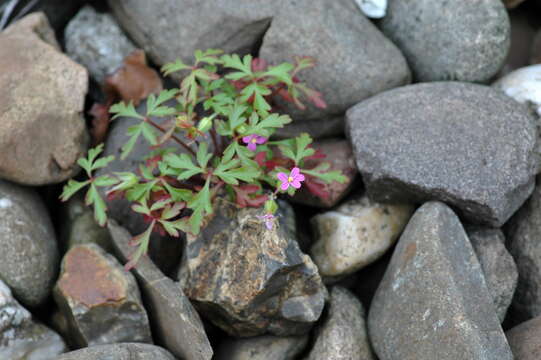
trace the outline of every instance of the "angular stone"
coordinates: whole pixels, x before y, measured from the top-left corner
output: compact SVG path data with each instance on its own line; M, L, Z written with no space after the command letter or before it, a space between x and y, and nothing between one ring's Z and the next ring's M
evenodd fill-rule
M157 346L147 344L135 343L120 343L118 344L114 344L94 346L66 353L56 358L56 360L104 360L108 359L115 360L176 360L169 352L162 348Z
M42 304L50 294L56 277L59 257L53 226L43 202L33 190L0 180L0 246L2 250L0 254L0 277L12 290L16 298L25 305L32 307Z
M54 31L51 27L47 16L42 12L34 12L17 21L6 28L2 33L3 35L12 34L20 34L27 31L29 36L38 36L43 41L54 47L61 52L61 48L57 41Z
M513 357L502 330L478 260L462 226L456 215L444 204L430 201L416 211L400 238L383 279L371 304L368 320L370 337L379 360L445 360L450 359L509 360Z
M538 166L537 143L537 131L534 117L522 106L495 89L479 85L453 82L419 84L400 88L376 96L348 110L347 115L348 136L351 140L358 167L363 177L369 196L377 201L418 202L429 200L443 201L457 209L463 217L474 223L499 227L514 213L531 193Z
M538 360L541 355L541 317L537 317L514 327L506 332L507 339L516 360Z
M500 322L503 322L508 308L511 303L517 285L518 277L517 267L511 255L505 248L505 238L501 230L497 229L481 228L467 228L467 233L471 243L477 256L485 277L489 292L492 296L493 300Z
M314 345L309 355L305 360L375 360L369 340L367 326L365 320L365 312L361 303L354 295L344 288L336 286L332 290L330 296L330 302L327 317L318 329L315 339Z
M11 31L0 34L0 69L0 150L0 178L28 185L41 185L61 182L73 176L80 170L75 161L85 153L88 139L83 114L85 97L88 85L88 76L86 70L63 54L54 46L42 40L39 34L50 34L52 30L32 32L26 26L17 28L21 31Z
M457 1L443 1L421 0L413 1L395 0L389 2L386 16L381 22L381 29L402 51L407 59L415 78L419 82L454 80L468 82L485 82L498 72L504 63L510 46L510 21L501 0Z
M94 244L85 244L76 246L66 253L62 262L61 274L54 290L55 300L66 318L70 331L71 341L79 347L91 346L121 342L141 342L152 343L149 324L147 314L143 306L137 284L132 274L126 272L114 257L105 253L100 247Z
M414 210L413 206L404 204L387 204L374 203L364 196L347 201L335 210L316 215L311 220L313 232L316 240L309 253L318 267L320 273L327 281L327 277L338 277L350 274L374 262L386 252L395 242L406 225Z
M532 65L518 69L508 74L494 83L493 86L503 91L507 95L519 102L527 105L541 117L541 64L539 65Z
M45 326L32 320L32 315L16 301L13 297L10 289L0 279L0 359L19 360L43 360L52 359L66 350L66 345L59 335Z
M315 266L309 257L301 252L296 241L291 235L284 224L279 224L269 231L257 217L263 210L251 208L238 209L232 204L220 198L216 202L213 215L197 237L188 236L179 274L181 284L188 297L193 300L200 311L215 324L230 334L236 336L253 336L268 333L281 336L305 334L321 315L327 293Z
M297 359L299 354L304 350L308 342L308 335L298 336L280 337L269 335L255 337L236 339L228 339L222 342L217 352L216 360L266 360L270 359L283 360L293 360Z
M135 50L135 45L127 38L114 18L109 13L98 13L91 6L87 5L80 10L67 26L64 33L66 52L70 58L83 65L88 69L89 73L97 82L101 84L106 76L114 72L117 68L121 66L125 57Z
M148 257L142 257L132 271L139 283L141 290L154 332L155 339L163 345L176 356L181 359L207 360L212 358L213 352L201 321L200 317L178 284L165 276ZM131 237L130 233L111 220L108 226L117 255L123 262L127 262L130 255L134 250L129 244Z

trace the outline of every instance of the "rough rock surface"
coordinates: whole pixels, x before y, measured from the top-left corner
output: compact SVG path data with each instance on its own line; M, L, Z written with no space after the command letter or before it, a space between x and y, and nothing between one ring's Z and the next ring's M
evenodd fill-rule
M533 65L518 69L508 74L493 84L494 87L501 89L504 93L517 101L528 105L541 117L541 64L538 65Z
M517 285L518 277L517 267L512 257L505 247L505 238L501 230L497 229L481 228L467 228L467 233L478 259L484 274L489 291L492 296L500 322L503 322L508 308L511 303Z
M70 330L69 335L73 343L80 347L99 345L120 342L152 342L147 314L143 306L137 284L132 274L126 272L114 257L105 253L100 247L94 244L86 244L73 247L63 258L60 276L54 290L55 300L66 318Z
M87 71L59 51L56 42L52 45L42 40L41 36L48 38L53 30L45 30L44 21L37 15L26 21L24 26L18 26L0 35L0 69L0 151L0 178L28 185L40 185L62 182L80 170L75 161L85 153L88 138L82 113L88 85ZM29 25L34 20L42 24ZM29 31L34 26L35 32Z
M155 338L177 357L181 359L208 360L212 358L213 352L201 321L200 317L178 284L164 275L148 257L142 257L132 271L138 281L149 316ZM122 262L127 262L129 255L135 250L128 245L132 235L113 221L110 221L108 226L116 252Z
M325 118L318 120L297 121L293 122L282 128L278 128L273 136L279 139L284 139L296 137L302 133L309 133L313 139L320 139L341 136L344 134L344 122L345 124L343 113L342 115Z
M194 301L204 315L215 324L233 336L253 336L268 333L281 336L302 334L307 332L313 324L320 316L323 309L327 293L315 266L309 257L300 251L297 243L283 223L269 231L256 216L263 214L261 210L252 208L238 209L233 205L224 200L218 199L214 212L207 225L197 237L188 236L179 274L181 284L187 296Z
M463 1L459 0L447 1L419 0L414 1L400 0L390 0L387 13L381 24L381 29L402 51L407 59L416 80L420 82L453 80L469 82L482 82L487 81L498 72L504 63L510 46L510 24L507 12L501 0Z
M416 211L400 238L384 277L371 304L368 321L370 337L376 353L380 360L445 360L450 359L509 360L513 357L502 330L478 260L458 218L445 204L430 201Z
M44 302L51 291L56 277L59 258L53 226L46 209L40 198L33 190L0 180L0 246L2 250L0 254L0 277L12 290L16 298L26 306L37 306Z
M307 345L308 341L308 335L298 336L281 337L269 335L255 337L236 339L228 339L223 342L217 351L217 360L295 360Z
M135 46L127 37L123 32L112 15L105 13L98 13L91 6L87 5L79 11L66 27L64 35L66 50L68 56L88 69L89 73L98 83L102 83L105 77L116 70L122 64L125 57L135 50Z
M413 85L392 90L373 97L347 111L348 135L352 142L358 168L362 175L370 197L378 201L394 201L399 202L435 200L443 201L457 209L462 216L474 223L499 227L516 211L532 192L538 167L537 142L537 131L534 118L524 107L495 89L479 85L454 82L442 82Z
M541 317L537 317L514 327L506 332L507 339L516 360L537 360L541 358Z
M395 242L406 225L414 210L413 206L402 204L386 204L374 203L365 196L347 201L335 210L319 214L311 219L313 232L316 240L311 249L310 254L318 267L320 274L324 277L335 277L350 274L368 265L376 260L388 250Z
M49 360L66 351L66 347L61 337L56 333L43 325L33 321L31 314L14 299L10 290L5 283L0 280L0 359L19 360Z
M134 343L121 343L117 344L94 346L66 353L56 358L56 360L104 360L108 359L121 360L175 360L175 358L166 350L160 347L148 344Z
M363 307L359 300L351 293L347 290L337 286L332 289L330 296L330 302L327 317L318 329L313 347L309 355L305 360L375 360L369 341L367 328L365 320L365 312Z

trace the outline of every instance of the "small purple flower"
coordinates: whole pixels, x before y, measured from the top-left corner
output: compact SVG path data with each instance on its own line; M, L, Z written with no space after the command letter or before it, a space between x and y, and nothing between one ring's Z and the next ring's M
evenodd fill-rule
M264 215L258 215L257 218L264 221L265 225L268 230L272 230L274 225L275 216L272 214L268 213Z
M277 178L282 182L280 185L280 189L282 190L286 190L288 189L290 185L296 189L299 189L301 186L301 182L305 180L305 179L304 175L300 173L300 169L298 167L294 167L288 176L286 173L281 172L277 174Z
M251 151L255 151L257 146L257 144L264 144L267 140L267 138L263 136L255 135L257 134L251 134L253 135L244 136L242 139L245 144L247 144L247 148Z

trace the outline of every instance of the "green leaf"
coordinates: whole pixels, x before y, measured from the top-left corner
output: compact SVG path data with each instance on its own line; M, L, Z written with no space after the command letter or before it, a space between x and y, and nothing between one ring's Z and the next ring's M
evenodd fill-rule
M114 161L115 157L112 155L109 156L100 158L93 163L91 167L91 171L94 171L98 169L106 167L110 162Z
M161 91L157 98L154 94L149 95L147 99L147 116L166 116L174 114L176 111L174 108L166 106L160 106L165 102L171 99L177 95L180 89L171 89L169 90L165 90Z
M164 76L166 76L174 72L175 72L191 68L191 66L187 65L179 59L178 59L173 63L169 63L162 66L161 71L162 71Z
M155 180L149 182L143 183L139 183L135 185L130 189L126 193L126 198L131 201L138 201L145 200L149 199L151 193L154 187L158 182L159 180L155 179Z
M247 76L252 78L253 74L251 70L252 56L247 54L241 61L240 56L236 54L230 55L226 54L221 57L222 62L224 67L239 70L243 77ZM237 73L230 73L225 76L226 78L234 80L239 80Z
M212 213L212 207L211 203L209 185L210 187L210 176L206 181L202 189L189 201L187 205L193 212L188 221L191 227L191 232L194 234L198 234L205 215Z
M172 222L170 221L159 220L159 221L164 228L168 234L174 237L178 237L179 235L178 231L187 232L191 229L186 218L183 218Z
M202 169L206 169L208 162L212 157L213 155L209 153L208 152L208 147L207 143L203 142L199 144L198 150L196 154L196 159L198 163Z
M144 117L139 114L135 109L132 101L131 103L131 100L129 104L125 104L124 102L120 102L116 104L112 105L109 111L110 113L115 114L112 118L112 120L113 120L121 116L127 117L131 117L140 119L144 119Z
M292 85L292 78L289 72L295 67L289 63L283 63L276 66L272 66L266 71L261 75L267 77L273 77L287 85Z
M158 141L156 133L154 129L151 125L146 122L143 122L138 125L141 127L141 131L144 137L152 146L156 145Z
M268 137L278 128L283 128L287 124L288 124L293 120L287 115L271 114L262 120L256 121L251 124L245 132L251 134L256 134Z
M151 234L156 222L152 221L148 228L141 234L134 237L131 241L132 244L138 245L138 249L134 253L130 255L130 261L125 265L126 271L134 267L142 256L147 253Z
M193 193L191 190L185 189L179 189L172 186L166 182L164 182L164 186L167 191L171 197L173 201L189 201L193 197Z
M308 148L308 147L312 142L313 141L311 137L306 133L301 133L300 135L296 137L296 152L295 163L299 165L300 161L306 157L313 155L316 151L312 148Z
M60 196L61 201L65 202L81 189L90 183L90 180L89 180L82 182L77 181L70 179L67 184L64 185L62 194Z
M118 180L116 186L115 186L108 191L108 193L111 193L117 191L125 191L131 188L137 184L139 183L139 178L134 174L130 172L118 172L114 173Z
M131 137L121 148L121 160L125 159L133 149L141 133L151 145L157 145L157 136L154 130L151 125L145 122L140 123L129 127L126 133Z
M182 170L178 172L177 179L182 180L187 179L195 175L203 172L202 168L196 166L192 161L191 157L184 153L179 155L175 154L168 154L164 157L164 161L172 168Z
M104 175L94 179L93 183L97 186L104 187L111 186L117 183L117 180L109 176L105 175Z
M86 205L94 205L94 217L97 222L100 226L105 226L107 219L106 210L106 205L104 201L101 197L95 185L91 184L89 189L86 195L85 200Z
M211 65L220 64L223 62L215 55L219 55L223 53L223 51L218 49L208 49L204 51L199 50L195 50L194 54L196 62L196 66L199 63L203 62Z
M262 115L267 115L271 108L269 103L263 97L271 94L271 90L264 86L256 82L254 82L246 86L241 92L240 102L246 102L254 95L253 108L257 111Z
M301 172L321 179L322 180L327 184L332 182L335 181L342 184L346 182L347 181L347 177L345 176L339 171L321 172L312 170L308 170L302 169Z

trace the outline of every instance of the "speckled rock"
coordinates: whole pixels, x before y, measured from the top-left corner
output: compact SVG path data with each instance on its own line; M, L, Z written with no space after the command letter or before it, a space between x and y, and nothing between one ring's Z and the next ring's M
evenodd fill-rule
M0 280L0 358L8 360L49 360L66 351L65 343L59 335L45 326L32 320L32 315L14 299L10 290L5 283Z
M508 74L493 84L494 87L501 89L504 93L517 101L528 105L541 117L541 64L539 65L533 65L518 69Z
M56 360L104 360L108 359L121 360L175 360L175 358L166 350L160 347L148 344L134 343L122 343L120 344L115 344L95 346L66 353L56 358Z
M324 118L319 120L295 121L282 128L278 128L273 137L279 139L284 139L296 137L303 133L308 133L314 139L323 139L344 135L344 125L345 123L343 114L338 116L332 116L328 118Z
M541 356L541 317L537 317L514 327L506 332L507 339L514 355L516 360L538 360Z
M498 72L504 63L510 44L510 24L507 12L501 0L463 1L459 0L445 1L419 0L414 1L400 0L390 0L385 18L381 21L381 29L402 51L407 59L416 80L420 82L453 80L469 82L482 82L487 81Z
M25 305L32 307L42 304L51 292L57 273L59 258L53 226L43 202L33 190L0 180L0 246L2 250L0 254L0 277L12 290L16 298Z
M0 34L0 69L0 151L0 178L28 185L41 185L61 182L75 175L80 170L75 161L85 153L88 137L83 116L84 103L88 85L88 77L86 69L74 62L58 50L56 42L52 45L42 40L53 32L41 23L29 31L33 25L16 27L10 31ZM33 17L31 23L37 18Z
M306 333L320 316L323 309L327 293L315 266L309 257L300 251L297 243L284 224L279 224L269 231L257 217L263 210L251 208L239 209L225 200L217 199L214 214L208 221L207 225L197 237L188 236L179 274L181 284L187 296L194 301L201 313L215 324L230 334L236 336L253 336L268 333L281 336L292 335L300 335Z
M416 211L400 238L383 279L372 301L368 319L370 338L379 360L445 360L449 359L508 360L514 359L501 327L479 263L472 247L458 218L445 204L430 201Z
M492 296L500 322L503 322L508 308L511 303L517 285L518 277L517 267L511 255L505 248L505 238L501 230L497 229L471 227L467 229L467 233L482 268L489 291Z
M75 245L64 257L60 276L54 290L55 300L66 318L70 332L71 341L79 347L91 346L121 342L152 342L147 314L143 306L137 284L132 274L126 272L113 256L107 254L98 246L94 244Z
M524 107L495 89L480 85L455 82L438 82L413 85L385 92L355 106L346 112L348 135L351 140L358 167L362 175L369 196L377 201L416 202L420 203L429 199L442 201L454 207L464 218L473 223L499 227L516 211L532 192L539 159L537 152L537 131L534 117Z
M116 70L122 64L125 57L135 50L135 45L127 38L114 18L109 13L98 13L91 6L87 5L81 9L73 19L68 24L64 32L65 45L68 56L88 69L89 73L98 83L102 83L105 77Z
M343 276L354 272L368 265L376 260L382 255L393 245L407 223L414 210L414 206L403 204L386 204L374 203L364 196L347 201L335 210L316 215L311 221L316 240L311 249L310 254L318 267L320 274L325 278Z
M200 317L178 284L165 276L148 257L142 257L132 271L139 283L145 304L148 311L155 338L177 357L181 359L202 360L208 360L212 358L213 352L201 321ZM134 250L129 244L131 237L130 233L111 220L108 226L117 255L123 262L127 262L130 255Z
M48 17L45 13L40 11L41 12L34 12L24 17L10 25L2 32L3 35L14 34L20 34L27 31L28 36L38 36L43 41L54 47L60 51L61 49L60 45L59 45L54 32L49 22Z
M326 318L317 331L315 338L315 342L311 351L306 360L375 360L369 341L367 327L365 321L365 312L363 307L359 300L351 293L347 290L337 286L332 289L330 296L330 301L328 313Z
M308 335L298 336L281 337L269 335L255 337L236 339L230 339L224 340L217 351L217 360L295 360L307 345L308 341Z

